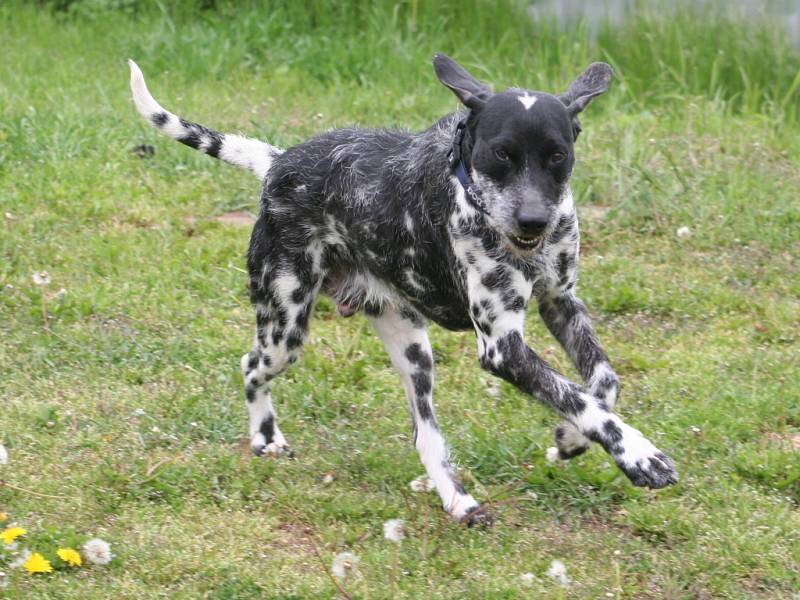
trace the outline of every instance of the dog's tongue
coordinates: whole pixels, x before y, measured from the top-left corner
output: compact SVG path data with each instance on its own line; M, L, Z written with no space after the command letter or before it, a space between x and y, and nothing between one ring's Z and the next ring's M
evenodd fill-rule
M337 311L340 316L345 317L350 317L358 312L358 307L354 307L349 305L345 303L337 303Z

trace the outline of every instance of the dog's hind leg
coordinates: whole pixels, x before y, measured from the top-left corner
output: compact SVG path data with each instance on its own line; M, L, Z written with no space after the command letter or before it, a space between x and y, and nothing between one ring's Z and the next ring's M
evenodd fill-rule
M285 268L270 270L264 267L264 275L257 281L251 280L251 289L256 311L256 332L253 350L242 357L241 363L249 416L250 447L255 455L274 454L291 454L290 448L278 426L275 410L272 403L271 381L297 359L307 335L309 319L320 284L321 275L302 268L291 271Z
M487 520L488 515L480 509L478 504L459 482L449 461L446 443L439 429L432 404L433 372L432 352L424 322L421 317L411 310L397 310L388 306L378 315L369 316L377 333L383 342L394 367L399 374L405 388L413 424L414 442L427 473L433 482L447 512L471 525Z

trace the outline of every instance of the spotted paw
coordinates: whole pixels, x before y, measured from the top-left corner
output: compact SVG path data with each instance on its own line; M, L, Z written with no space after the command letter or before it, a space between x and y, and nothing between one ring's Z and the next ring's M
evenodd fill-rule
M555 438L559 460L567 460L579 456L588 450L590 444L590 440L580 433L576 427L570 422L564 421L555 429Z
M256 456L277 456L275 457L284 456L290 458L294 457L294 452L285 440L279 442L275 441L265 444L262 438L260 441L256 440L251 445L251 451Z
M464 516L459 520L468 527L488 527L492 525L494 521L493 516L483 507L476 505L468 510Z
M678 475L673 461L657 448L637 430L624 425L624 434L613 448L612 455L620 468L635 486L658 489L678 482Z
M676 469L672 460L660 451L657 451L654 455L638 460L635 464L631 465L627 463L618 463L620 467L633 484L640 487L647 487L653 489L659 489L678 482L678 475Z

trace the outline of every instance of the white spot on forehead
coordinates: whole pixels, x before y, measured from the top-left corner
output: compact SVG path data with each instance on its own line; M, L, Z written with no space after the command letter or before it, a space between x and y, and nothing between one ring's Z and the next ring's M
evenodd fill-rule
M517 98L521 102L526 110L530 109L536 101L536 96L531 95L527 92L523 92L525 93Z

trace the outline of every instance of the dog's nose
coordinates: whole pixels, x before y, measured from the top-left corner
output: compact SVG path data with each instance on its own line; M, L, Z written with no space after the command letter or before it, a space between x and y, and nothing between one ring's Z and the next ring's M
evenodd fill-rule
M532 237L541 234L547 225L549 220L548 212L542 208L521 206L517 211L516 217L520 230L523 235Z

